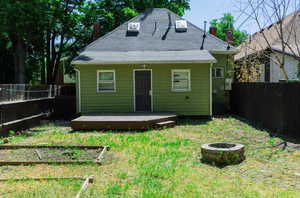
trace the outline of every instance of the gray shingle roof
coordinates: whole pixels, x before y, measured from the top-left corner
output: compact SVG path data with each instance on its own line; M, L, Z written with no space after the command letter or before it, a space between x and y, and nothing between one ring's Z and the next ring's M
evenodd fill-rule
M73 64L92 64L96 63L111 64L121 64L136 63L134 64L143 63L201 63L215 63L216 59L206 50L189 50L185 51L140 51L118 52L108 52L86 51L79 56L78 60L73 61Z
M169 10L164 8L155 8L153 9L149 9L125 23L116 28L116 29L93 42L85 48L81 55L74 59L73 64L77 61L86 61L82 55L83 54L88 54L88 52L116 52L139 51L190 51L199 50L203 41L203 37L204 31L189 22L187 32L175 32L175 20L182 19L177 15ZM229 50L227 49L228 45L227 43L210 34L207 34L204 44L204 50L214 53L214 52L223 53L234 53L238 51L231 45ZM128 35L127 30L127 26L129 22L140 22L141 24L139 35ZM170 20L171 18L171 28L168 30Z

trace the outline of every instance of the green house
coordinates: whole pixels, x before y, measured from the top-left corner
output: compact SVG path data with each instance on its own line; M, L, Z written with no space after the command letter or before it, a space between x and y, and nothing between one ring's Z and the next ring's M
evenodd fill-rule
M201 29L167 9L161 8L149 9L116 28L116 29L91 43L72 61L77 71L77 111L82 114L101 113L158 112L171 112L181 116L194 116L209 117L218 109L227 108L228 102L228 92L233 74L232 63L233 56L237 51L234 47Z

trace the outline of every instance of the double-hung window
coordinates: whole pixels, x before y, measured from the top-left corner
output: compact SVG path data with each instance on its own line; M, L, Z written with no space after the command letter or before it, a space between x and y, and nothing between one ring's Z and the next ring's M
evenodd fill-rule
M190 91L191 89L191 79L190 70L188 69L180 69L176 70L172 70L172 91L176 91L181 92Z
M221 67L214 67L216 68L212 68L212 74L213 78L223 78L224 76L224 69Z
M97 92L115 92L116 90L115 70L98 70L97 73Z

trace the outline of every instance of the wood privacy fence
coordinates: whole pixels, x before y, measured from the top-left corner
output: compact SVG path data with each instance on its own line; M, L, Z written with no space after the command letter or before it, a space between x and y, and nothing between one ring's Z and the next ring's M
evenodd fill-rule
M76 108L75 85L63 85L59 86L47 85L40 85L36 86L28 85L6 85L0 84L0 136L7 136L10 130L17 131L31 127L40 123L41 118L42 119L69 120L75 117L76 113Z
M53 111L53 104L54 98L42 98L40 99L35 99L23 101L19 101L6 103L0 103L0 127L1 135L4 136L8 135L9 131L14 130L12 131L17 131L31 127L39 123L41 119L44 119L50 116Z
M77 116L76 113L76 91L75 84L71 84L67 85L59 86L57 94L55 97L54 104L54 110L53 119L60 120L69 120L73 119Z
M231 100L231 108L234 113L251 121L253 121L274 132L281 135L300 138L300 85L299 81L294 83L236 83L232 85Z

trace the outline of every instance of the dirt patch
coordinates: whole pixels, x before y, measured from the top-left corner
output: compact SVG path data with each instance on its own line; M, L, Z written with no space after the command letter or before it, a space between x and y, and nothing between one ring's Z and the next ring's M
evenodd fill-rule
M81 160L95 160L101 151L102 150L88 149L53 149L43 148L35 149L31 149L25 148L27 149L16 149L0 150L0 157L1 155L0 161L37 161L41 160L46 161L60 161ZM41 159L39 157L40 155Z

